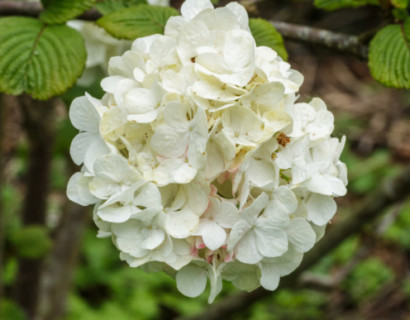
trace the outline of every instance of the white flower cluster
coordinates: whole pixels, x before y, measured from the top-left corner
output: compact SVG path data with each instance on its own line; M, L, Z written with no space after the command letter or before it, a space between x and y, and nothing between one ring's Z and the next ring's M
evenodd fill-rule
M209 0L187 0L182 7L182 16L169 18L164 34L137 39L126 54L110 59L109 76L101 82L106 93L101 101L88 96L77 98L71 106L70 115L73 125L81 131L72 141L71 154L75 164L83 164L81 172L74 174L68 185L68 197L81 205L95 204L94 219L99 229L99 236L110 236L120 252L120 257L133 267L143 266L147 271L163 270L176 277L178 290L192 298L202 293L209 278L211 302L220 291L223 278L242 290L253 290L260 285L269 290L275 290L281 276L291 273L300 263L303 256L323 234L326 225L336 212L334 197L346 194L346 167L339 159L345 141L331 137L334 119L322 100L316 98L309 103L296 103L297 92L304 78L268 47L257 47L249 29L247 13L242 6L234 2L215 10Z

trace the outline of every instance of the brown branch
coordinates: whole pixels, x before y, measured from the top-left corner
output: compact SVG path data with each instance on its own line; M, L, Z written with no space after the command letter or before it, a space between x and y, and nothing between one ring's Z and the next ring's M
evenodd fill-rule
M57 99L51 99L47 101L42 101L34 100L30 97L26 95L21 95L19 99L24 116L24 124L29 142L29 147L28 166L26 180L26 195L24 201L22 213L22 223L24 226L31 225L45 225L46 219L47 201L53 145L55 134L55 108ZM19 266L14 289L14 298L26 313L28 319L34 319L37 307L40 279L43 262L43 258L33 259L21 258L19 261Z
M352 54L357 57L363 59L367 59L368 53L368 48L360 41L359 37L330 31L306 26L291 24L283 22L271 21L271 23L278 31L284 37L288 39L304 42L311 44L315 44L323 46L343 52L346 52Z
M353 212L348 218L331 228L323 239L307 254L299 267L290 277L286 277L281 280L280 288L293 287L298 285L300 274L318 262L328 253L334 249L350 236L358 232L383 213L384 210L391 205L404 199L410 195L410 166L408 166L396 177L388 180L372 195L367 198L361 207L357 212ZM202 314L180 319L189 320L210 320L229 319L235 314L248 308L254 303L273 294L272 292L259 288L250 293L243 292L226 298L205 310Z
M0 97L0 275L4 274L3 273L4 265L4 242L5 238L4 233L4 218L2 196L2 187L4 182L4 178L3 171L5 160L4 162L3 142L5 121L6 111L5 112L6 104L4 94L1 94ZM2 277L0 277L0 304L1 304L3 293L3 288Z
M91 216L88 214L89 208L80 206L68 200L63 210L63 215L60 224L55 233L56 237L54 241L53 249L45 264L42 276L42 283L40 293L39 302L38 319L47 320L62 319L66 309L67 296L70 288L74 269L76 265L85 227Z
M43 10L43 8L40 3L13 2L3 1L0 0L0 16L19 16L38 17ZM78 17L77 19L94 21L98 19L102 16L96 9L92 9L87 11Z
M349 53L361 59L367 59L368 52L368 48L360 41L359 37L345 34L337 33L331 31L304 26L274 21L270 21L275 27L285 38L312 44L316 44L340 51ZM0 16L19 15L35 17L41 13L42 9L41 5L36 3L26 3L4 2L0 2ZM78 19L95 21L102 16L97 10L92 9L79 16ZM176 0L171 3L178 7L181 2Z

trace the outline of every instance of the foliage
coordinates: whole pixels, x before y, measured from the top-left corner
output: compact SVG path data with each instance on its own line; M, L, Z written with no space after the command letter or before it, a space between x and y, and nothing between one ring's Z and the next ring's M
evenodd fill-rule
M97 10L101 12L104 15L111 13L118 10L133 6L136 6L142 4L147 4L147 0L106 0L104 1L98 2L95 6Z
M40 15L40 20L47 24L60 24L65 22L78 16L93 6L96 0L50 0L45 3L45 9Z
M114 36L121 39L128 39L132 40L141 37L157 33L163 34L165 25L169 17L180 14L175 9L168 7L160 7L145 5L138 5L140 6L126 8L109 14L98 20L97 24L105 29L109 33Z
M64 25L47 25L36 19L20 17L0 18L0 59L0 91L16 95L25 92L37 99L47 99L53 96L64 92L73 85L84 69L86 57L84 42L80 34L76 31Z
M380 30L372 40L370 44L369 53L369 65L372 76L377 80L386 85L398 88L403 88L410 89L410 17L401 25L389 25Z

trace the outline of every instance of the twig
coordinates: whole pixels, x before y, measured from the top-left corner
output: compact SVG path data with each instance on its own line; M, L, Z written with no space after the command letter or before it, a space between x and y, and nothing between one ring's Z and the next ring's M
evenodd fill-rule
M297 25L284 22L272 21L271 22L275 27L285 38L304 42L312 44L317 44L343 52L346 52L354 55L362 59L367 59L368 50L366 46L360 41L359 37L345 34L337 33L326 30L314 28L307 26ZM43 9L40 4L36 3L6 2L0 2L0 16L18 15L36 17L40 14ZM79 16L77 19L94 21L101 17L101 15L97 10L92 9ZM179 1L174 1L175 6L179 6Z
M340 51L349 53L361 59L367 59L368 53L368 48L361 42L359 37L330 31L316 28L299 25L291 24L283 22L271 21L271 23L278 31L284 37L288 39L300 41L312 44L316 44Z
M90 215L88 214L89 208L80 206L68 200L63 210L63 215L60 224L55 233L56 237L54 240L53 249L45 264L42 274L42 281L39 300L39 308L36 319L47 320L62 319L64 315L66 307L67 297L71 284L74 269L76 265L80 247L82 242L82 238L86 224L90 219Z
M3 253L4 255L4 216L3 212L2 191L2 187L4 182L3 167L4 162L3 144L4 126L5 122L6 110L4 94L1 94L0 97L0 275L3 274L4 264ZM2 279L0 276L0 302L1 304L3 293L3 286Z
M3 1L0 0L0 16L19 16L38 17L43 10L43 8L40 3L13 2ZM77 19L94 21L98 19L102 16L96 9L92 9L87 11L78 17Z
M353 212L349 217L328 231L327 235L307 254L298 269L295 270L291 277L286 277L281 280L280 288L293 287L297 285L300 274L318 262L328 253L339 245L350 236L358 232L370 222L377 218L386 208L393 204L406 198L410 193L410 166L408 166L396 177L388 180L372 195L367 198L361 207L357 212ZM211 320L228 319L238 312L245 310L254 303L275 293L259 288L250 293L243 292L226 298L218 303L208 308L204 313L190 317L179 319L190 320Z
M24 226L31 225L45 225L46 218L47 200L49 185L53 145L55 134L55 108L57 99L52 99L45 101L34 100L26 95L21 95L19 99L24 116L24 123L29 142L29 156L27 174L27 186L25 199L22 212L22 223ZM43 258L33 259L29 259L23 258L19 260L19 266L14 289L14 293L15 299L24 310L28 319L33 319L36 312L39 290L40 278L43 262Z

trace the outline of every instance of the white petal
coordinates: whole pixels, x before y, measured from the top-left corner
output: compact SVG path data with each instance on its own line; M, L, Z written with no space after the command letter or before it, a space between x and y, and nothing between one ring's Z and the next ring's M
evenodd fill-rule
M195 265L188 265L183 268L177 272L176 277L177 288L180 292L186 296L191 297L196 297L200 295L205 289L207 280L207 273L205 269Z
M97 211L97 215L103 220L108 222L119 223L124 222L129 219L132 214L134 213L135 209L131 206L116 206L112 205L114 206L110 206L102 208Z
M260 281L261 286L267 290L274 291L278 287L280 278L280 275L276 269L274 264L271 264L261 263L260 268L261 272L261 276Z
M78 134L77 134L72 141L70 147L70 154L75 164L80 165L84 162L84 157L85 159L86 152L91 145L93 144L96 139L100 139L98 134L97 134L93 132L82 132Z
M259 251L263 256L268 257L276 257L281 255L287 251L288 247L288 241L287 236L285 231L280 229L274 228L271 224L267 219L261 219L261 225L257 225L257 228L254 229L256 240L256 244Z
M319 174L312 177L307 186L308 190L313 191L311 192L327 195L341 196L345 195L347 191L343 181L333 176L329 175L323 175Z
M182 4L181 8L181 12L182 16L188 19L192 19L202 11L208 9L213 9L213 7L212 3L208 0L187 0Z
M145 238L141 244L141 247L148 250L152 250L156 248L160 245L161 245L165 238L165 235L163 230L157 229L151 229L147 230L149 231Z
M248 232L241 240L238 244L235 251L235 255L236 259L244 263L250 264L254 264L259 262L263 257L259 252L258 249L256 242L255 235L253 232Z
M170 235L175 238L180 239L184 238L188 236L195 231L198 226L199 220L198 216L190 211L186 210L182 210L180 211L176 211L167 213L166 222L166 229L169 234Z
M67 186L67 196L70 200L79 204L85 206L96 203L99 199L92 195L89 191L88 184L91 178L86 177L81 173L77 171L70 179Z
M315 243L316 237L315 233L307 221L302 218L295 218L291 220L289 225L286 231L288 235L289 243L291 243L295 250L303 253L308 251L312 248Z
M226 233L224 229L220 226L217 224L213 222L205 222L205 224L202 229L202 237L205 244L209 249L214 250L218 249L219 248L225 243L226 237Z
M315 224L319 226L326 225L332 218L336 212L337 206L335 200L331 197L318 194L312 194L309 198L306 204L307 209L308 213L308 218Z
M86 96L82 96L73 100L73 101L70 107L69 114L70 119L73 125L78 129L84 131L89 131L98 132L98 129L100 118L99 114L95 107L89 100Z

